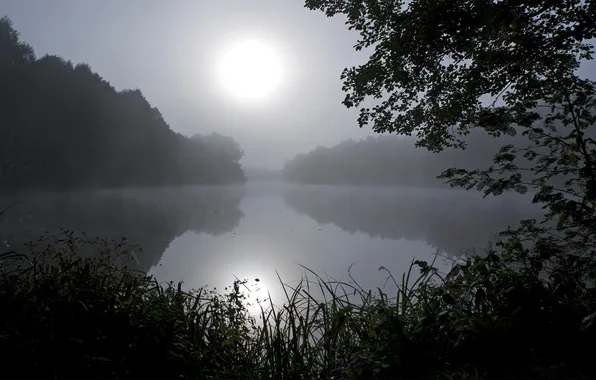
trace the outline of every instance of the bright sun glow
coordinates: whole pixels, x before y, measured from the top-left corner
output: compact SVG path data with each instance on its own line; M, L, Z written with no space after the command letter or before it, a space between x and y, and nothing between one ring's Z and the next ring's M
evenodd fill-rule
M255 315L259 315L261 311L261 307L266 310L270 306L269 295L269 290L264 286L262 282L255 282L247 284L248 289L244 288L244 292L247 297L245 304L250 314Z
M219 64L219 77L226 91L231 95L242 100L249 101L257 101L270 96L279 85L282 78L282 66L279 58L272 48L258 41L250 40L235 45L225 51Z

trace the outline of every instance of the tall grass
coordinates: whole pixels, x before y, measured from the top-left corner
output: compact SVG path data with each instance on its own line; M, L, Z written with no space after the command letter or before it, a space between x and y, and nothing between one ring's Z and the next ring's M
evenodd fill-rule
M35 245L27 255L12 253L0 257L0 345L4 377L68 378L322 379L468 378L591 377L596 375L591 363L594 352L594 295L590 289L568 287L562 298L560 287L520 270L511 270L494 251L483 257L473 257L459 263L445 276L441 276L430 262L413 261L409 271L398 279L389 274L397 290L394 294L363 289L356 283L327 280L305 267L303 280L294 285L286 284L279 278L286 299L282 304L260 303L260 315L256 316L247 308L246 281L236 281L222 293L207 289L185 291L180 284L159 284L155 278L122 266L115 260L127 255L131 248L123 244L76 237L70 232L48 245ZM96 247L97 255L82 258L77 252L84 245Z

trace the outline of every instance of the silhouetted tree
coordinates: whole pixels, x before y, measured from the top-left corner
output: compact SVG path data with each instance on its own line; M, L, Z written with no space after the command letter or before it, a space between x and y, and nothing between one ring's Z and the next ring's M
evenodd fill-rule
M506 144L494 155L494 164L481 169L450 168L441 175L451 184L496 195L510 189L523 193L530 189L534 191L534 202L544 204L547 219L557 221L557 235L550 234L532 220L524 222L520 230L512 232L512 246L518 247L529 238L535 241L539 262L562 252L574 252L581 256L592 253L596 247L596 145L594 129L596 118L596 82L580 78L577 71L582 61L592 59L593 45L590 40L596 38L596 2L579 0L494 1L490 0L414 0L410 1L306 0L306 7L322 10L329 16L341 14L347 17L347 25L361 34L356 50L369 48L373 50L367 62L357 67L345 69L342 76L346 93L344 104L348 107L358 107L367 99L374 99L375 106L360 108L359 126L372 124L374 131L416 136L417 145L436 152L448 147L466 147L462 137L474 129L495 136L521 134L529 144ZM585 269L585 265L576 261L578 268Z
M244 153L232 138L219 135L189 138L172 131L157 108L151 106L138 89L119 92L86 64L74 65L59 57L47 55L36 59L32 48L19 40L19 35L7 17L0 19L0 191L63 189L133 186L153 186L187 184L211 184L243 182L245 178L239 163Z

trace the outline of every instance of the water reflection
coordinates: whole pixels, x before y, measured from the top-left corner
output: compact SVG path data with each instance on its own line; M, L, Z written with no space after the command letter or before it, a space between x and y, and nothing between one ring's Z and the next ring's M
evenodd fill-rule
M401 239L422 241L451 255L457 255L471 248L483 249L491 237L522 219L542 217L541 209L530 204L531 197L514 194L483 198L477 193L458 190L432 189L384 188L355 188L324 186L287 187L283 193L286 204L300 214L307 215L320 224L332 224L352 234L359 232L364 233L372 238Z
M109 191L69 194L46 194L26 197L0 198L0 208L18 201L23 202L0 217L0 244L9 249L36 238L46 231L56 232L60 227L110 239L119 239L123 236L144 250L137 254L139 269L155 275L159 281L184 281L186 287L195 288L203 286L223 288L230 285L235 277L252 280L259 277L261 289L271 290L273 297L284 297L279 292L277 272L286 283L298 280L304 272L303 265L321 274L345 280L349 266L354 263L353 273L365 289L383 285L386 275L377 270L383 265L398 276L406 270L413 259L431 260L437 247L452 255L472 247L483 248L491 235L524 218L540 216L539 209L530 206L529 197L510 196L482 199L478 193L444 190L358 188L272 184L250 184L242 187L195 187L148 190ZM264 298L264 290L255 297Z
M233 230L237 226L244 215L239 206L244 191L242 187L189 187L185 188L131 190L44 194L0 198L0 208L20 202L0 217L0 250L13 249L21 246L25 243L37 239L48 231L55 234L62 228L103 238L118 240L125 236L131 244L138 245L143 251L136 251L139 269L146 271L159 263L164 252L176 238L189 231L217 236Z

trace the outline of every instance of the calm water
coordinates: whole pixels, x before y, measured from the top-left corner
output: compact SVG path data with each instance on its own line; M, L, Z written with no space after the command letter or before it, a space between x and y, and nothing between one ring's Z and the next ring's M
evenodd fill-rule
M125 236L143 249L135 253L139 268L153 274L162 281L184 281L187 287L208 286L222 288L237 278L260 279L261 290L257 295L262 297L268 288L276 294L277 272L287 283L299 279L305 271L299 264L336 279L345 279L351 264L354 277L366 288L382 286L387 276L378 269L383 265L399 276L414 258L431 259L438 248L447 255L454 256L469 248L482 248L493 234L522 219L540 215L529 204L528 197L515 194L483 199L479 193L454 190L395 188L355 188L324 186L302 186L282 184L249 184L241 187L196 187L149 190L106 191L89 193L47 194L17 198L0 198L0 207L23 201L0 218L0 243L7 249L12 249L40 236L46 231L54 232L64 228L113 239Z

